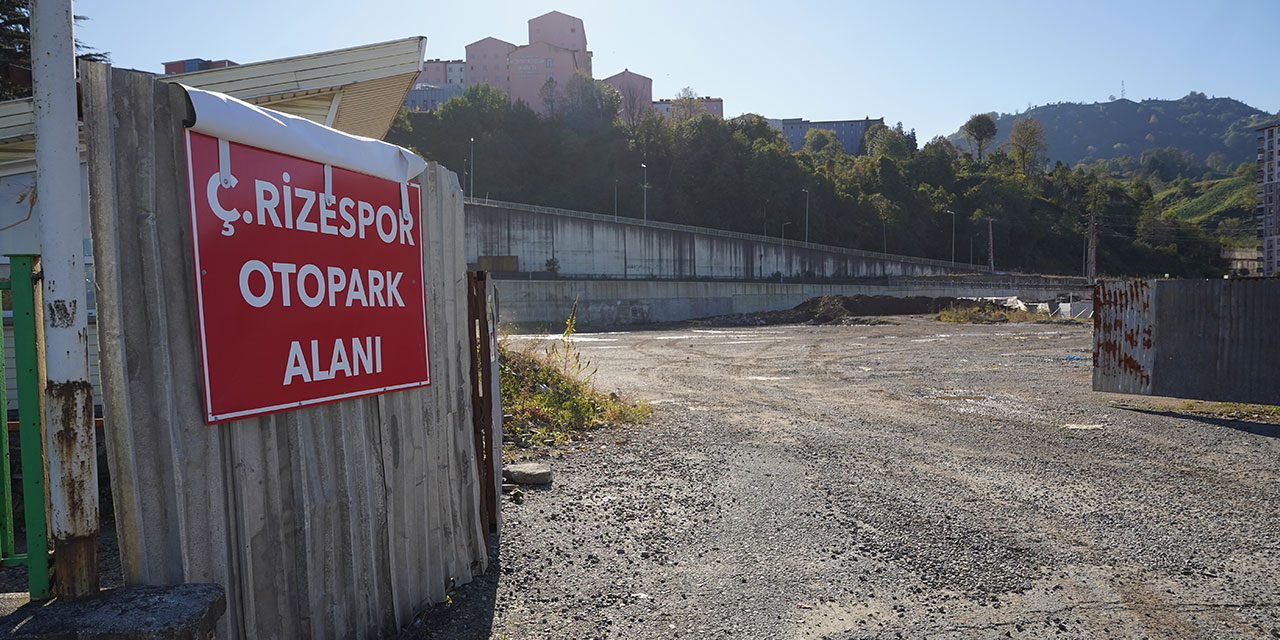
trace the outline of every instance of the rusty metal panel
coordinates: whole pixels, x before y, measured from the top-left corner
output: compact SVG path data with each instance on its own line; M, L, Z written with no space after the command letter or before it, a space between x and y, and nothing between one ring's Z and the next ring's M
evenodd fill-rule
M1280 386L1273 383L1280 374L1280 333L1274 328L1280 313L1280 279L1239 279L1235 280L1161 280L1100 283L1094 288L1095 317L1093 390L1100 391L1264 404L1280 404Z
M1154 361L1153 332L1152 281L1130 281L1126 282L1100 283L1094 289L1094 355L1093 386L1094 390L1151 395L1151 373Z

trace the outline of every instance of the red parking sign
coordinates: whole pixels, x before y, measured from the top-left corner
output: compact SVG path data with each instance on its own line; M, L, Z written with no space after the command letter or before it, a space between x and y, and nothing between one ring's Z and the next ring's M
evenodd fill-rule
M207 420L211 423L430 384L419 185L396 182L187 131L187 159Z

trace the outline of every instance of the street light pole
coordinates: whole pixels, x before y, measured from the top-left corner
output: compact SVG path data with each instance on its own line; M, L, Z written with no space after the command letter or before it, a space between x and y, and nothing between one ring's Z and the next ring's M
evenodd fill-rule
M471 147L471 153L470 180L469 189L471 198L474 199L474 176L475 172L474 161L474 137L470 137Z
M801 189L801 191L805 193L805 200L806 204L805 211L805 242L807 246L809 243L809 197L810 193L808 189Z
M954 267L955 261L955 216L956 216L955 212L951 210L947 210L947 213L950 213L952 217L951 259L951 263Z
M647 165L643 162L641 166L643 170L643 181L642 185L643 201L643 224L647 224Z
M618 184L618 180L619 179L615 178L614 192L613 196L614 212L614 219L616 223L618 215L617 196Z
M786 259L787 255L785 241L785 229L787 225L791 224L791 222L784 222L782 225L779 239L782 250L782 258L783 256L782 264L779 270L780 280L781 284L784 280L784 274L787 267L787 263Z

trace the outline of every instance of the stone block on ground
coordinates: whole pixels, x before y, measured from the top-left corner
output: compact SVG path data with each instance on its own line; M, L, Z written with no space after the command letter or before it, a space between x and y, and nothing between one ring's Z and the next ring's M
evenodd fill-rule
M74 601L55 599L45 602L28 602L0 619L0 638L31 640L41 639L110 640L134 639L145 640L204 640L214 636L216 621L225 613L226 601L223 586L216 584L183 584L167 586L129 587L106 590L93 597Z
M552 483L552 471L550 465L543 463L521 463L503 467L503 477L506 481L517 484L524 484L543 485Z

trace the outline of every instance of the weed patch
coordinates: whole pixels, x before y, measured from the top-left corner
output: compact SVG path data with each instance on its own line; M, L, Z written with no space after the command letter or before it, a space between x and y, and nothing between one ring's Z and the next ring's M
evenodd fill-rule
M517 349L505 338L499 342L499 369L502 405L504 414L504 443L514 446L561 444L570 440L573 432L614 424L641 422L651 414L653 408L642 402L630 402L613 393L603 394L596 389L592 380L596 370L581 354L574 345L576 301L562 334L549 342L532 341Z
M1039 322L1048 322L1049 318L1043 315L1027 311L1007 308L994 303L982 302L973 304L959 305L953 305L939 312L935 317L936 321L956 323L979 324L1024 323Z

